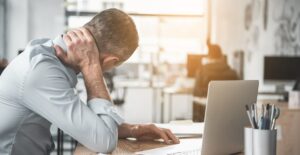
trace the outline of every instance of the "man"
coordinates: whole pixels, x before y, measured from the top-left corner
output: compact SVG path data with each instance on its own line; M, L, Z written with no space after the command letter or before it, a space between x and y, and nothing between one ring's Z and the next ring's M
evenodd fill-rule
M133 125L125 123L121 117L116 113L112 106L112 102L103 79L103 72L115 67L127 60L135 50L138 45L138 35L134 24L132 20L128 15L117 9L108 9L98 14L89 22L80 28L69 31L65 35L60 36L53 40L45 39L32 40L27 46L24 52L14 59L7 67L2 74L0 82L0 154L3 155L11 154L34 155L50 154L53 149L53 144L49 130L50 124L52 123L74 138L80 143L92 150L96 152L107 153L112 151L116 146L118 138L134 137L138 139L148 138L153 139L161 138L167 143L179 143L178 139L169 130L158 128L153 125ZM76 74L82 73L87 90L88 100L86 105L81 101L74 88L77 81Z
M215 80L238 80L238 77L235 71L232 69L230 67L227 63L226 59L222 52L222 50L220 46L216 44L211 44L210 39L207 40L208 52L208 57L202 58L202 66L197 70L196 77L196 81L195 85L194 94L196 96L205 97L207 96L208 86L210 81ZM204 114L203 117L204 119Z

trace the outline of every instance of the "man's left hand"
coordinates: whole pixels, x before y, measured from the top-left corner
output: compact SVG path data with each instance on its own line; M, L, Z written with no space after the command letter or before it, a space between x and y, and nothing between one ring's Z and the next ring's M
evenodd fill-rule
M147 124L145 125L134 125L134 127L132 129L131 133L133 137L138 139L139 140L146 140L163 139L163 141L167 144L177 144L179 143L179 139L168 129L163 128L159 128L153 124Z

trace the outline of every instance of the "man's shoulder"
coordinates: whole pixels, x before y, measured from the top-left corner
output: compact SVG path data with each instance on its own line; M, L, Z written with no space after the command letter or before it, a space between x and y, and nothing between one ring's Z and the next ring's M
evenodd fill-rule
M38 72L48 75L49 74L50 76L61 73L71 81L77 82L76 81L76 75L73 70L69 68L62 63L58 58L55 53L54 45L53 40L45 38L41 38L43 39L36 39L29 42L24 52L26 52L28 57L30 66L30 70L28 71Z
M28 58L30 64L33 65L39 63L37 62L45 61L45 60L52 63L56 65L62 65L60 61L56 56L55 54L55 50L53 46L53 41L50 39L46 38L43 38L39 39L35 39L30 41L27 45L24 52L26 57Z
M46 43L53 40L49 39L50 38L36 38L38 39L33 39L29 41L28 46L32 46L45 44Z
M53 55L55 55L54 51L53 44L52 40L47 38L43 38L39 39L35 39L30 41L27 45L25 50L26 52L30 52L30 57L33 57L38 54Z

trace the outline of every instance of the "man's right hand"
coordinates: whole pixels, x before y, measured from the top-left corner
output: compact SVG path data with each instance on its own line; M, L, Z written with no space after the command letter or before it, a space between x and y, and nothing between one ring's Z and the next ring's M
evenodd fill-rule
M95 98L102 98L111 101L110 95L109 94L103 77L100 60L99 52L95 42L92 36L87 29L83 28L79 28L68 32L67 34L63 36L63 40L64 40L67 46L67 52L65 52L58 46L54 46L56 53L57 57L65 64L79 72L83 73L83 76L87 90L88 100Z
M67 34L63 35L63 39L65 42L67 46L67 52L64 52L59 46L55 45L54 48L55 48L57 57L64 63L69 66L73 68L82 72L87 68L93 66L97 66L97 68L101 69L99 56L99 52L95 42L92 36L89 31L85 28L81 28L72 30L67 32Z

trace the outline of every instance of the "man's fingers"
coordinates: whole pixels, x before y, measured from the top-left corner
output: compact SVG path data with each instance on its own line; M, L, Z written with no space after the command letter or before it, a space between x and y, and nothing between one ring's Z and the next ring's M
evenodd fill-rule
M71 39L73 41L79 40L79 38L76 34L76 33L72 31L68 31L67 34Z
M93 37L87 29L83 27L80 27L82 28L78 28L83 32L83 35L90 41L94 41L94 38Z
M155 126L152 127L152 128L156 134L160 136L160 138L162 138L166 144L170 144L169 139L168 137L164 131L160 129Z
M71 44L72 42L72 41L69 35L63 35L63 39L65 42L67 46Z
M178 138L168 129L164 129L164 130L168 136L174 143L178 144L179 142Z
M61 55L59 54L63 53L63 49L59 46L58 45L54 45L54 47L57 55L58 54Z
M60 46L55 45L54 47L56 51L56 55L59 59L65 63L67 63L67 55Z
M158 133L162 139L163 139L166 144L170 144L168 137L166 134L166 133L161 130L159 131L158 132Z
M83 32L78 29L73 29L75 30L72 30L80 40L85 40L85 36L84 36Z

